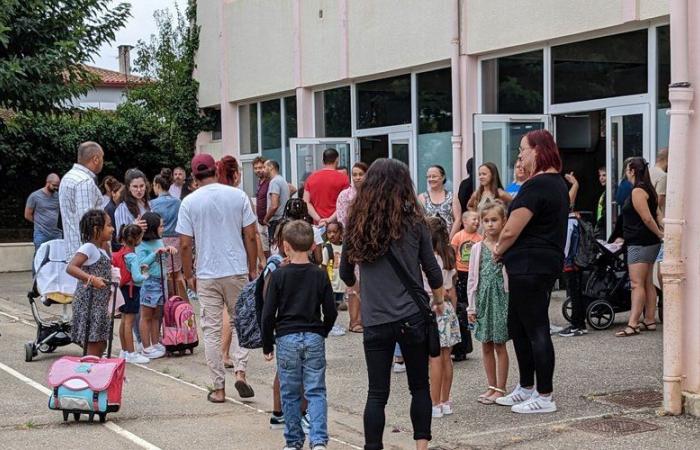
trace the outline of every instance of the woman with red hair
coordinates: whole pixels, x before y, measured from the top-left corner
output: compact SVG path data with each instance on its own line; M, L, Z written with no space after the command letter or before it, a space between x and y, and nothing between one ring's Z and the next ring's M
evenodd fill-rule
M514 413L546 413L556 411L556 405L552 397L552 382L555 358L550 332L548 311L551 292L554 282L563 269L569 199L567 187L561 174L562 165L558 148L551 134L546 129L528 132L521 140L519 158L528 178L509 207L509 217L494 251L495 257L502 259L507 271L509 282L508 330L514 345L520 373L520 383L510 394L495 401L500 405L511 406Z

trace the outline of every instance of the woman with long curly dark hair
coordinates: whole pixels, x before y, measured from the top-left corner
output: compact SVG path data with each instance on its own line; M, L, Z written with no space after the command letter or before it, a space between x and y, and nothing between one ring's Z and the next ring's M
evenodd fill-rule
M391 368L395 345L399 344L405 361L410 391L412 398L410 412L417 449L427 449L431 434L432 405L430 396L428 376L429 360L426 316L416 305L409 289L402 281L390 262L389 253L393 255L406 274L414 291L423 287L421 268L425 273L432 291L436 310L442 314L444 302L441 271L433 252L430 233L425 222L422 208L418 202L408 168L405 164L396 160L378 159L370 167L350 206L340 269L340 277L350 288L356 284L355 265L359 265L361 284L361 311L364 327L363 343L369 382L367 401L364 413L365 449L381 449L385 419L384 410L390 391Z

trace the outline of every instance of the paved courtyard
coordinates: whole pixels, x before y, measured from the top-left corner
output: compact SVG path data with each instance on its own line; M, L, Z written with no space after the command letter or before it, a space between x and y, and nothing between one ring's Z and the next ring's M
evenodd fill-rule
M51 362L64 355L80 353L78 346L61 347L53 354L40 354L33 363L24 362L24 342L31 340L35 332L26 296L31 280L29 273L0 274L0 387L0 435L3 449L45 448L140 448L189 449L196 448L270 449L283 448L282 432L269 430L268 424L274 366L265 362L260 351L253 351L247 377L257 392L252 402L241 402L232 388L233 374L230 378L229 402L218 406L205 401L209 380L201 345L192 356L159 359L145 366L128 366L122 410L108 416L107 424L63 423L61 413L47 409L46 373ZM555 394L559 412L547 415L514 415L506 407L479 405L474 399L486 388L478 342L468 361L456 363L453 388L454 416L434 420L431 448L452 449L491 448L626 448L673 449L700 448L700 420L690 417L665 417L659 413L662 372L662 335L661 331L626 339L614 338L612 329L577 338L553 338L557 356ZM350 334L327 340L327 375L330 441L329 448L362 448L362 417L367 383L360 334ZM392 374L392 395L387 406L386 449L413 449L408 409L409 397L405 374ZM562 325L561 310L562 295L556 294L549 311L553 322ZM511 374L509 386L516 382L517 367L511 347ZM626 314L617 316L615 329L626 322ZM347 313L341 313L341 320L347 324ZM59 313L56 306L43 311Z

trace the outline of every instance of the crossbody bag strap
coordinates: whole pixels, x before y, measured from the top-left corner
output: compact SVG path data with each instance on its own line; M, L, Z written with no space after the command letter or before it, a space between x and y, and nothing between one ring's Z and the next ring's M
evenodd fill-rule
M394 271L419 309L423 313L430 313L430 308L417 292L416 284L407 271L399 261L390 246L386 256Z

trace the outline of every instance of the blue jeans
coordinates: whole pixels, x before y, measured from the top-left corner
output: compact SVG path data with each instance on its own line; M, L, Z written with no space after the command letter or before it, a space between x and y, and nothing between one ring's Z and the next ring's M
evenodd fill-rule
M288 447L302 448L305 440L305 436L301 426L301 413L302 387L304 396L308 402L308 412L310 420L310 428L309 439L312 447L316 445L326 445L328 441L327 422L327 404L325 378L326 361L325 356L325 338L319 334L307 332L301 332L282 336L276 339L276 351L277 367L280 383L281 398L285 422L284 438Z

